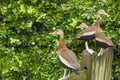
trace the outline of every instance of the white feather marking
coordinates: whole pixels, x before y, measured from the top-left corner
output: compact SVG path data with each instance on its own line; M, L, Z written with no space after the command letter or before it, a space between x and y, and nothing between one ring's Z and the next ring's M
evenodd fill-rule
M102 39L98 38L95 39L101 42L106 42Z
M75 68L71 65L70 64L69 62L65 60L62 56L59 55L59 58L61 61L63 63L67 66L73 69Z
M89 32L83 33L83 36L91 35L95 34L95 31L91 31L93 32Z

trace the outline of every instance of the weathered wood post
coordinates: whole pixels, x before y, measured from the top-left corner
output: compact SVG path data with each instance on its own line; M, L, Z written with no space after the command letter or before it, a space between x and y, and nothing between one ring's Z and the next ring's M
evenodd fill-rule
M89 54L88 52L84 50L82 53L81 60L81 70L84 70L82 69L87 68L87 70L83 72L82 71L80 76L73 75L67 80L112 80L111 73L112 75L112 68L113 54L113 50L112 48L108 48L108 50L107 48L103 55L98 57L99 56Z

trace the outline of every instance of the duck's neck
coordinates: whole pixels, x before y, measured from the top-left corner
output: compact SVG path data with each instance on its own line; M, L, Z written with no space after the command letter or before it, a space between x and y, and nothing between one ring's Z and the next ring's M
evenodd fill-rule
M100 15L97 15L95 24L93 25L97 28L95 28L96 30L96 34L101 32L100 25Z
M100 15L99 13L96 17L96 21L94 25L98 27L100 27Z
M65 48L66 48L66 46L64 42L64 34L62 35L60 35L60 40L58 49Z

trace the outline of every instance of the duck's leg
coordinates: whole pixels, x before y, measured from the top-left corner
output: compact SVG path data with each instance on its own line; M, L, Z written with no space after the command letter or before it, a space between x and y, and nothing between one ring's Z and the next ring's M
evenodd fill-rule
M66 75L67 79L70 77L70 69L67 76Z
M66 69L64 69L64 73L63 77L67 76L66 75Z
M102 55L105 51L105 49L103 48L101 48L97 56L98 56Z
M88 43L89 42L85 41L85 47L87 51L91 54L95 53L93 50L88 47Z
M64 69L64 72L63 77L58 80L65 80L66 78L66 69Z

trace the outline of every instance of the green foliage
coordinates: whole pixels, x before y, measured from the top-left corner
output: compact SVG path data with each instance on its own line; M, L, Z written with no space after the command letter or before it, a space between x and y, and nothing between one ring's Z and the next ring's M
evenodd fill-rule
M79 54L84 48L80 45L84 43L81 41L74 41L72 40L75 35L81 31L74 28L77 26L82 22L86 22L88 25L92 25L94 22L97 11L102 8L111 16L109 17L102 17L101 20L101 27L103 31L103 33L107 35L116 45L116 47L113 65L113 77L116 78L120 75L120 61L119 63L120 55L120 36L119 38L120 33L120 29L119 27L120 23L119 19L120 19L119 13L120 9L120 4L118 1L114 2L114 0L109 1L103 0L104 1L99 1L93 2L95 1L69 0L60 1L54 0L49 1L43 0L16 0L18 1L10 0L11 1L7 0L3 1L0 1L0 79L3 80L35 80L57 80L63 74L63 70L59 64L56 56L56 52L58 44L58 37L54 37L48 34L58 28L59 28L63 29L65 33L65 41L68 47L74 51L78 57L79 61ZM95 48L92 42L91 47Z

